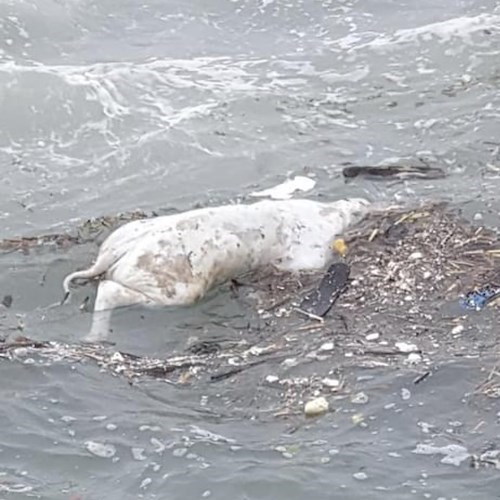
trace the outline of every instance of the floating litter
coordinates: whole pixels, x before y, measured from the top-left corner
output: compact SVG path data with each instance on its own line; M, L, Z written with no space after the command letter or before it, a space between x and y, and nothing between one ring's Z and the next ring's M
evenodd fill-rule
M489 303L500 297L500 287L494 287L490 285L485 286L471 291L467 293L467 294L460 298L460 305L465 309L480 311Z
M312 190L317 182L308 177L300 176L296 176L292 179L290 179L274 187L262 191L258 191L250 193L250 196L255 197L268 197L277 200L283 200L290 199L295 192L298 191L306 192Z

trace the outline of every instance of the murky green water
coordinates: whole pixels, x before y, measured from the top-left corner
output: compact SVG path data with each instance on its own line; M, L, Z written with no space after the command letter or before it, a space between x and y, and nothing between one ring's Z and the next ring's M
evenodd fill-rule
M0 238L68 230L89 217L136 209L167 211L244 199L253 189L270 187L292 175L308 173L319 182L310 197L364 195L376 200L415 201L426 199L449 199L471 216L497 226L499 213L500 10L493 0L430 2L355 1L287 2L281 0L188 2L0 1ZM101 370L92 362L0 360L0 498L93 499L155 498L277 499L331 498L436 499L499 498L500 476L494 466L472 469L456 456L498 449L499 406L496 400L469 396L494 364L498 345L488 344L480 358L441 361L430 378L416 385L412 382L419 371L386 367L346 370L350 390L368 395L366 404L353 404L350 397L331 401L335 410L317 421L305 421L299 412L286 418L272 416L279 408L279 389L265 383L274 366L259 367L222 382L178 385L146 379L135 385ZM0 259L0 295L12 294L12 308L0 311L0 326L5 333L22 323L23 335L42 340L78 341L89 326L90 316L77 309L91 287L80 289L69 307L48 308L61 298L61 280L67 272L90 262L97 248L87 245L64 250L3 254ZM195 308L166 311L120 311L113 320L119 349L158 356L185 351L190 338L266 338L265 324L256 330L258 318L223 290ZM400 183L344 182L340 175L342 163L368 164L419 159L447 170L446 180ZM476 315L480 333L484 315Z

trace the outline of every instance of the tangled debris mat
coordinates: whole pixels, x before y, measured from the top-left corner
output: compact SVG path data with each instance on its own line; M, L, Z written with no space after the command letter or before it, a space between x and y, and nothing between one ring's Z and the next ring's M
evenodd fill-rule
M59 233L15 238L9 238L0 240L0 253L21 252L24 254L28 254L39 248L43 248L52 247L56 249L66 249L74 245L92 242L100 243L106 238L108 234L121 225L134 220L152 217L158 215L154 212L148 213L138 210L128 213L122 213L115 216L107 216L89 219L79 226L72 232Z
M251 407L280 417L300 412L304 401L319 394L337 398L353 397L353 383L349 378L350 368L392 367L414 373L414 383L420 383L431 375L434 367L455 357L478 357L498 354L495 304L481 312L480 328L475 314L468 314L458 307L458 297L478 284L500 284L500 240L497 231L472 225L441 203L410 210L395 209L374 213L344 236L348 251L343 259L351 268L351 280L325 319L313 318L298 313L297 308L307 291L321 280L321 275L313 274L300 277L266 272L244 277L234 286L237 298L254 311L258 309L258 321L250 321L247 329L237 330L229 341L199 337L190 339L184 351L167 357L150 358L117 351L113 346L81 344L71 345L54 342L38 342L22 337L0 342L0 357L27 363L51 363L61 361L73 363L96 363L103 371L127 378L133 384L152 377L176 384L221 383L231 394L233 408ZM79 242L97 238L123 222L146 214L92 221L75 235L32 239L28 242ZM485 397L500 397L500 379L497 370L492 370L477 392ZM30 248L29 244L12 244L0 244L1 249L24 251Z

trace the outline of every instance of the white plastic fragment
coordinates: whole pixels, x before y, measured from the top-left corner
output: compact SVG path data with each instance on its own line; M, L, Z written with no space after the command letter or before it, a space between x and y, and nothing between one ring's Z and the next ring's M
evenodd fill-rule
M371 333L366 335L365 338L368 341L373 341L377 340L380 336L380 334L375 332L376 333Z
M418 347L414 344L403 342L397 342L396 341L395 346L400 352L405 353L417 352L419 350Z
M19 347L13 350L13 355L16 357L24 357L28 355L28 349L24 347Z
M366 473L362 472L356 472L358 473L354 473L353 476L356 479L362 481L362 480L366 480L368 477Z
M465 328L464 327L462 324L457 324L451 331L451 332L453 335L457 335L463 332Z
M109 458L113 457L116 453L116 448L111 444L106 444L93 441L86 441L84 444L86 449L91 453L96 456L103 458Z
M422 360L422 358L420 354L415 352L411 352L413 353L409 353L407 358L405 362L408 364L412 365L420 363Z
M332 342L326 342L321 345L319 349L321 351L332 351L334 348L334 343Z
M329 404L327 400L323 397L319 397L314 399L307 402L304 407L304 412L306 416L311 417L321 415L329 410Z
M327 378L329 377L322 379L322 384L330 388L336 388L340 387L340 381L339 379Z
M125 361L123 355L119 352L117 351L111 356L110 361L112 362L121 363Z
M279 377L275 375L267 375L265 381L266 379L266 382L271 384L279 381Z
M145 478L141 483L139 487L141 489L145 489L152 483L152 479L148 477L149 478Z
M366 404L369 400L368 396L367 394L363 392L360 392L351 397L351 402L354 404Z
M401 398L404 400L408 400L411 398L411 394L410 390L406 388L402 388L401 391Z
M264 190L250 193L250 196L255 197L269 197L272 199L281 200L290 199L295 192L298 191L306 192L312 190L317 182L312 179L304 176L296 176L292 179L290 179L274 187Z
M150 442L154 448L154 452L157 453L162 453L166 448L165 444L158 439L153 437L153 438L150 439Z

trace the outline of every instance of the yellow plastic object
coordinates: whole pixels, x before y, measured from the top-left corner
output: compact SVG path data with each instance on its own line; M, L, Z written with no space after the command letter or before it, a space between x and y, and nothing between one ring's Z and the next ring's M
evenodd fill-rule
M340 238L333 241L331 248L343 258L346 254L348 249L346 244L344 240Z

